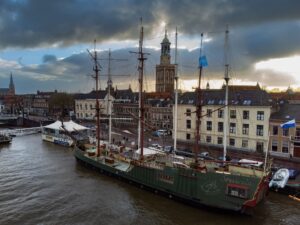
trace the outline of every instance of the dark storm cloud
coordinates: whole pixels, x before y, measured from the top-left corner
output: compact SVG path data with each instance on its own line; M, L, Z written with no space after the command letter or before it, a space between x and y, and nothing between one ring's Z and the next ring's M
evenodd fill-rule
M92 83L93 67L93 63L89 55L85 52L81 53L75 54L60 60L49 60L37 66L23 66L19 71L30 74L31 79L33 84L36 80L39 83L43 82L55 83L55 87L69 91L84 90L94 87ZM250 65L247 60L238 60L238 62L231 62L230 67L231 67L230 74L232 78L242 79L246 81L259 82L265 85L276 86L287 86L295 82L294 78L288 74L275 72L271 70L264 70L256 71L251 63ZM137 85L138 72L137 70L138 64L137 59L135 54L131 54L128 52L137 50L133 48L126 48L112 51L112 58L117 59L122 59L125 61L112 61L111 66L112 82L120 88L127 88L129 83ZM203 69L203 77L207 80L220 79L224 78L223 49L217 49L216 45L212 44L207 44L205 51L208 61L209 66ZM184 49L178 49L179 73L180 79L197 79L198 75L198 68L199 48L192 51ZM153 90L155 78L155 66L159 64L160 52L153 49L143 49L149 54L145 63L145 79L149 83L145 87ZM101 69L100 73L101 87L105 89L107 80L108 63L107 59L108 55L107 51L103 52L98 52ZM53 56L45 56L42 58L57 58ZM174 55L173 49L171 54Z
M249 1L239 0L155 0L149 1L127 0L116 0L112 1L104 0L62 0L58 1L40 0L1 0L0 5L0 48L18 47L23 48L28 48L44 46L62 46L85 42L89 43L96 38L100 42L114 39L119 40L133 39L137 41L138 35L139 17L143 15L143 23L145 27L145 38L151 38L149 35L161 21L165 21L169 30L177 26L180 34L186 34L196 38L203 32L212 40L203 44L209 63L209 67L205 69L204 77L214 79L223 77L223 61L224 31L227 23L230 29L230 53L229 62L232 67L232 72L236 78L263 82L268 85L284 84L279 79L283 76L293 81L287 74L279 74L272 71L254 71L254 64L258 61L289 56L300 53L300 1L296 0L253 0ZM44 55L42 64L35 66L23 66L21 71L30 74L33 79L46 80L54 80L58 79L68 81L81 78L92 73L92 64L86 52L72 55L63 59L58 59L53 55ZM199 55L199 49L191 51L180 50L179 54L180 72L181 77L185 79L195 79L197 72L197 63ZM113 69L116 74L136 74L137 59L128 53L128 48L112 52L118 58L128 58L129 62L123 62ZM155 79L155 65L159 63L159 56L160 52L149 49L150 55L146 64L146 73L150 79ZM128 80L132 78L116 77L115 82ZM107 73L107 64L103 62L103 74ZM157 47L161 46L158 40Z
M131 38L135 35L141 14L149 24L155 20L150 9L153 9L152 1L116 1L92 0L88 1L76 0L62 0L56 1L42 0L10 1L6 0L6 4L2 7L2 14L0 18L1 23L0 28L1 33L0 42L1 47L15 46L22 47L33 47L50 44L57 43L65 45L81 42L89 42L96 38L100 41L112 38L122 39Z
M278 0L267 1L255 0L248 1L236 0L220 0L216 1L206 0L167 0L161 1L157 0L149 1L127 0L116 0L112 1L104 0L62 0L58 1L40 0L12 1L10 0L1 1L0 32L1 30L0 45L3 48L10 46L17 47L32 47L56 43L66 45L81 42L89 42L96 38L100 41L107 40L113 38L118 40L131 39L136 39L137 28L141 15L148 32L156 27L153 26L163 19L171 26L178 26L181 31L187 34L198 34L205 31L223 30L226 24L230 24L233 27L249 26L268 22L298 20L300 16L300 2L296 0L288 0L284 1Z

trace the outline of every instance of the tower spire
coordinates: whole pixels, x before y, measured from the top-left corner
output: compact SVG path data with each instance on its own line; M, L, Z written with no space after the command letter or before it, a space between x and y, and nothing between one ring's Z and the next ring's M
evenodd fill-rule
M10 74L10 76L9 91L11 95L15 95L15 88L12 75L12 71Z

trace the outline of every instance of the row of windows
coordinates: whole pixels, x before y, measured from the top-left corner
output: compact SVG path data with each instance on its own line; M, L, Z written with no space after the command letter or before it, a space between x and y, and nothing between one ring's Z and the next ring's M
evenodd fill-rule
M82 110L83 109L83 105L81 104L77 104L76 107L78 111L79 109ZM89 108L90 110L95 109L95 105L94 107L91 103L89 106ZM85 104L84 107L85 110L88 110L88 104Z
M259 151L263 151L263 142L257 142L256 146L256 150ZM233 138L229 138L229 146L235 147L236 145L236 140ZM248 140L244 139L242 141L242 146L240 147L244 148L248 148L249 147L248 142ZM223 137L217 137L217 143L218 145L222 145L223 143ZM212 136L208 136L210 135L206 136L206 143L212 143ZM186 136L186 140L190 140L191 138L191 134L187 133Z
M257 115L256 116L257 120L262 121L264 120L264 111L257 111ZM250 118L250 112L247 110L243 110L243 119L249 120ZM236 110L230 110L229 113L231 119L236 119ZM219 109L218 111L217 109L218 114L218 118L224 118L224 111L223 109ZM212 117L212 113L213 113L212 109L207 109L206 113L206 117ZM186 116L191 116L191 109L186 109Z
M88 118L94 117L94 114L91 113L90 115L87 113L77 113L77 118L85 118L83 117Z
M256 135L259 136L263 136L264 132L264 128L263 125L257 125L256 128ZM249 124L243 124L242 127L242 134L245 135L249 135ZM229 128L229 132L233 134L237 133L236 132L236 123L230 123ZM224 123L222 122L218 122L218 132L223 132L224 130ZM206 124L206 130L208 131L212 131L212 121L207 121ZM186 127L187 129L191 129L191 120L186 120Z
M289 153L289 145L288 141L283 141L282 144L281 148L281 152L285 153ZM278 141L276 140L272 140L272 144L271 149L272 151L277 152L279 149L278 145Z
M273 126L272 130L272 134L274 135L278 135L279 133L279 127L277 126ZM280 128L282 132L282 136L289 136L289 129L286 129ZM296 131L296 135L297 137L297 133Z

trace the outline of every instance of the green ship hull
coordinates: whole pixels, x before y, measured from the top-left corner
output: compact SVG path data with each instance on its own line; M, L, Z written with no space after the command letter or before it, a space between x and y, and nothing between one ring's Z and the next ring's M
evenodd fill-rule
M201 171L189 168L177 168L166 166L156 168L145 163L120 161L115 162L106 162L105 158L98 158L94 156L90 156L79 148L75 146L74 156L79 160L90 166L97 168L101 171L112 174L133 182L143 187L147 187L157 191L163 192L169 195L169 197L175 197L185 201L194 205L206 206L244 213L251 214L254 208L259 202L263 200L268 190L268 183L269 177L264 175L260 176L253 174L249 171L249 176L241 175L237 172L231 172Z

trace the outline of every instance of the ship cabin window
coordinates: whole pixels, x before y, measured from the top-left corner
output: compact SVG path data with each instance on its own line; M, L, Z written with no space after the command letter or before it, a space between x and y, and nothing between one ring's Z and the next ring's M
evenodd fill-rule
M228 184L227 187L227 195L234 197L242 198L244 199L248 198L248 187L243 185L235 184Z

